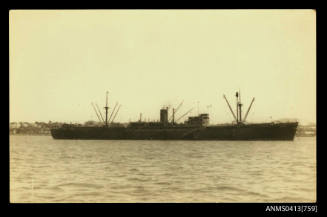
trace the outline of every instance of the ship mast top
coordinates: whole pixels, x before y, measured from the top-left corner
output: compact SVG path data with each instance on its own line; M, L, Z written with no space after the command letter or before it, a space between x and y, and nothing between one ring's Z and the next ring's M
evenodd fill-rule
M109 93L107 90L106 95L106 106L104 107L106 112L105 125L107 128L108 126L108 108L109 110L108 103L108 93Z
M243 104L241 102L241 94L240 89L237 93L236 91L237 105L237 112L238 116L237 119L237 123L242 123L242 106Z

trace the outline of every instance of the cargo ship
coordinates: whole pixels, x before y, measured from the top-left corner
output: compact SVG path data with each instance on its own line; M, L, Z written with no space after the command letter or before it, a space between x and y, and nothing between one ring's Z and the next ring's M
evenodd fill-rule
M175 110L173 107L171 118L168 118L169 107L165 107L160 110L160 121L154 122L140 120L136 122L131 122L125 125L114 123L111 117L115 117L120 107L115 111L117 103L112 112L108 120L108 91L107 93L105 111L105 117L104 119L98 107L93 106L97 115L99 120L103 122L103 126L98 126L90 127L84 126L64 125L60 127L51 129L51 134L54 139L69 139L92 140L293 140L295 135L298 124L298 121L290 122L251 123L245 122L255 98L253 98L243 119L242 116L242 106L240 92L236 92L236 111L235 114L225 95L223 96L229 108L234 119L233 123L227 124L209 125L209 114L206 113L195 116L189 116L187 120L183 123L178 123L179 119L189 113L191 110L175 120L175 115L181 104Z

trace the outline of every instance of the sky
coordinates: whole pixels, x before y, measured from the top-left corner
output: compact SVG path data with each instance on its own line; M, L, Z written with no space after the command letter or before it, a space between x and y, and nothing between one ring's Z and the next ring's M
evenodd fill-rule
M191 116L200 113L209 113L211 124L233 122L233 117L223 97L224 93L235 111L236 103L235 92L240 90L244 114L253 98L255 99L247 119L248 122L265 122L283 119L296 119L303 124L316 122L316 14L314 10L11 10L9 14L9 61L10 121L42 121L82 123L86 121L98 119L90 103L97 103L104 114L106 91L109 91L109 114L117 101L121 106L115 121L120 122L137 121L141 113L144 120L159 120L159 110L164 106L177 107L183 100L183 105L176 114L176 119L192 108Z

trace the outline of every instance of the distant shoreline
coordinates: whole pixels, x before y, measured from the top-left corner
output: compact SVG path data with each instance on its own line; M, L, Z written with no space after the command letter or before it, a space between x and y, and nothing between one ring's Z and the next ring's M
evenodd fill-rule
M62 123L52 123L48 124L39 122L34 123L36 124L26 123L20 123L19 125L16 123L11 123L10 127L9 128L9 135L38 135L51 136L51 134L50 129L54 127L58 127L62 126ZM316 136L316 126L314 125L299 125L295 136L298 137L312 137Z
M13 136L51 136L50 132L49 134L37 134L33 133L35 134L21 133L14 133L16 134L11 133L8 135Z
M29 133L14 133L16 134L10 133L9 136L51 136L50 132L49 134L45 134ZM316 137L316 134L302 134L300 135L295 135L295 137Z

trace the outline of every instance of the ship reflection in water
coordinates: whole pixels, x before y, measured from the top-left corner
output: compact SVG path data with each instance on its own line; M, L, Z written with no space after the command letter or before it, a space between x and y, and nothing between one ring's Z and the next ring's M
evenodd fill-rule
M253 98L243 119L242 116L242 105L240 92L236 92L236 111L235 114L227 99L224 94L224 98L235 120L235 124L221 125L209 125L209 114L200 114L194 117L188 117L188 120L183 123L176 123L182 118L188 114L192 109L187 112L175 120L175 115L181 105L172 109L172 120L169 122L168 113L169 107L160 109L160 122L142 122L140 117L140 122L131 122L127 127L117 124L112 124L119 110L120 105L116 111L116 104L108 120L108 91L107 94L104 119L100 109L92 104L98 118L100 122L103 121L104 127L79 127L67 125L59 128L51 129L51 134L54 139L116 139L121 140L125 139L136 140L221 140L293 140L298 126L298 122L280 123L257 123L253 124L245 123L254 100Z
M55 140L48 136L35 136L13 135L10 138L10 202L17 202L122 202L314 202L316 198L316 137L297 137L292 141L188 141L112 140Z

